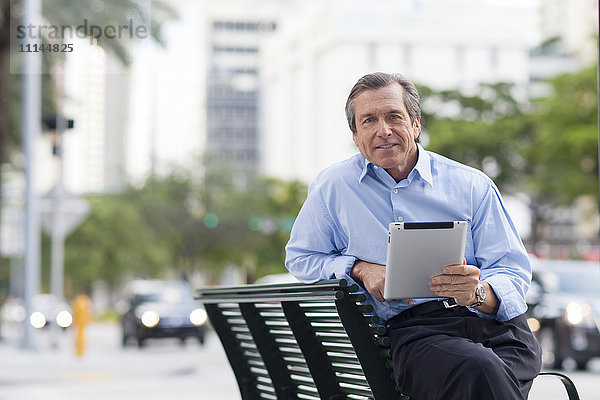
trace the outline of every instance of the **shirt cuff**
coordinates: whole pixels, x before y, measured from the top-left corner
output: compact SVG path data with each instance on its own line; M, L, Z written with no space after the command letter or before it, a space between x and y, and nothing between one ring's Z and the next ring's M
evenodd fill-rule
M498 298L499 304L495 317L500 323L514 318L522 314L528 309L524 299L518 292L509 277L498 275L487 277L485 280L491 287ZM485 314L478 311L478 314L487 315Z
M326 279L341 279L350 277L350 272L355 263L357 259L356 257L345 255L334 257L336 258L327 264L325 268L327 276Z

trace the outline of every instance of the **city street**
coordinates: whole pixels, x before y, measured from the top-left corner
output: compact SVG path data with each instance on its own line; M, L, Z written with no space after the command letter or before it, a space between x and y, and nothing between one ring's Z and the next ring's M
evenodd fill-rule
M118 325L107 323L95 323L87 329L87 351L80 360L75 355L71 331L61 332L56 348L52 348L49 332L37 332L38 351L22 350L12 338L4 338L0 343L0 400L154 400L203 399L240 400L236 382L217 337L210 333L203 348L193 339L182 345L176 340L160 340L150 341L147 347L141 350L134 346L123 349L120 345L120 331ZM568 372L578 387L582 400L600 400L598 385L600 377L600 360L594 360L591 372ZM543 377L536 380L530 396L531 400L566 399L562 386L555 378Z

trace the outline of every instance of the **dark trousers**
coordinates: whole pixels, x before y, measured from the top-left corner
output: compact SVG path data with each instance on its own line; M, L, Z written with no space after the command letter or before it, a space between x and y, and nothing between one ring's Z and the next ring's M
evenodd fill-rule
M505 322L482 318L464 307L453 307L403 319L402 313L391 320L388 325L396 383L403 393L415 400L467 400L512 400L527 399L533 380L541 370L541 348L528 326L524 315Z

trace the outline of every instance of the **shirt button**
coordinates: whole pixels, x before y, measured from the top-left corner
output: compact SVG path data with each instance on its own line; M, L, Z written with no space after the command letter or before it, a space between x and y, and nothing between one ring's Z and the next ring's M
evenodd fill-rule
M396 219L399 221L403 221L403 217L400 216Z
M393 193L396 194L398 193L398 189L393 189Z

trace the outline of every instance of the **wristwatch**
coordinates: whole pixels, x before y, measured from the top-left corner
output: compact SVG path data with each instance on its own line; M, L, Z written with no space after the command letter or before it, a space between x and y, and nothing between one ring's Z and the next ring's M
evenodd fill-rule
M486 298L486 295L485 288L482 282L478 282L475 292L476 300L476 302L467 306L472 308L476 307L481 306L484 302Z

